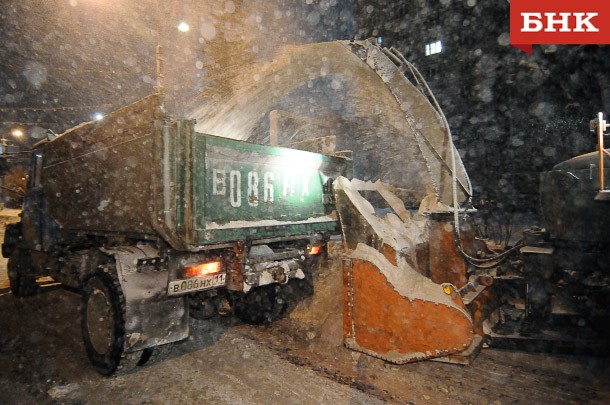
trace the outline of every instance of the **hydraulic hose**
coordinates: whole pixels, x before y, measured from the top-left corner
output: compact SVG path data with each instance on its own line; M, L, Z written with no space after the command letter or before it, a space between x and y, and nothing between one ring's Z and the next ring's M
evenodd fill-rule
M463 248L460 232L459 206L457 186L458 185L456 155L457 151L454 145L450 128L447 119L434 95L430 89L425 79L416 67L402 57L403 62L407 64L412 73L419 84L423 84L430 98L437 110L446 129L449 143L451 149L452 192L455 242L456 248L469 264L477 268L484 269L494 268L507 258L510 254L524 245L523 238L518 241L514 247L494 256L486 258L476 258L466 253ZM467 191L470 197L472 197L472 186L469 177L465 175L467 182Z

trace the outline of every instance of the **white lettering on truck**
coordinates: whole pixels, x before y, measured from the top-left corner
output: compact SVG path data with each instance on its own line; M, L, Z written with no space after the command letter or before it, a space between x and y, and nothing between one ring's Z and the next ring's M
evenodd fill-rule
M225 195L226 193L225 170L219 169L213 169L212 188L213 188L212 195Z
M248 197L248 204L254 207L258 206L258 184L259 182L258 173L251 170L248 174L248 189L247 193Z
M266 172L264 175L264 202L267 203L273 203L274 201L274 188L273 184L274 178L274 174L271 172Z
M245 197L248 205L252 207L258 207L261 194L264 204L274 204L276 187L275 183L275 172L264 172L261 177L257 171L244 171L243 175L245 183L242 191L242 172L238 170L231 170L230 168L218 169L212 169L212 196L228 196L230 206L234 208L238 208L245 204L241 197ZM287 198L300 196L301 201L310 196L310 183L312 179L311 173L307 173L285 172L282 177L283 183L279 185L282 195Z
M236 208L241 206L241 172L233 169L230 173L230 203L232 207Z
M284 174L283 183L283 197L292 196L295 194L295 178L294 173L292 173L288 172Z

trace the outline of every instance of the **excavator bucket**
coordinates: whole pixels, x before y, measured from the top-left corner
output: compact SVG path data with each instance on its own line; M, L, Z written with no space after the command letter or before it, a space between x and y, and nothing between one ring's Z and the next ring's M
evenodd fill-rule
M447 261L431 261L430 257L444 252L430 252L439 244L430 244L429 239L438 227L429 215L412 214L392 191L390 187L379 182L374 183L338 178L334 183L334 195L343 233L344 244L348 253L343 265L344 293L344 344L349 348L398 364L427 359L440 359L453 362L467 362L456 360L463 356L469 356L480 347L482 339L476 331L471 312L462 298L463 289L450 282L434 282L430 276L440 273L430 268ZM464 280L450 276L457 271L445 271L447 279L454 279L465 285L465 267L461 268ZM447 255L452 256L451 249L447 249Z

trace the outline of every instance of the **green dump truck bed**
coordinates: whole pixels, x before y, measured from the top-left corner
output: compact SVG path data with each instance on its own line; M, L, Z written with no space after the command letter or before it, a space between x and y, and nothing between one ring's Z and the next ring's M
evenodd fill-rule
M336 230L337 224L330 187L333 178L346 173L349 162L345 159L298 150L255 144L194 132L194 121L168 121L159 109L157 96L151 96L105 117L103 121L87 123L66 132L40 149L41 173L40 179L49 215L66 234L114 234L144 238L162 237L176 249L197 250L211 245L243 240L274 238Z

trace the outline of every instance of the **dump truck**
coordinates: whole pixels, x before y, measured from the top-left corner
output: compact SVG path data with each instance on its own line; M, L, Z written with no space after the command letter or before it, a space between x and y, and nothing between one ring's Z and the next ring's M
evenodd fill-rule
M263 146L194 132L194 121L169 119L162 109L161 95L155 94L107 115L103 120L85 123L37 144L33 150L28 186L21 221L7 227L2 255L9 258L8 269L11 291L18 297L36 293L36 278L47 276L82 293L82 333L89 360L103 374L121 373L164 353L171 344L189 337L189 315L204 317L233 310L243 321L254 323L268 322L286 312L290 297L306 293L317 259L330 234L339 230L330 185L335 177L349 174L350 159L279 147Z

